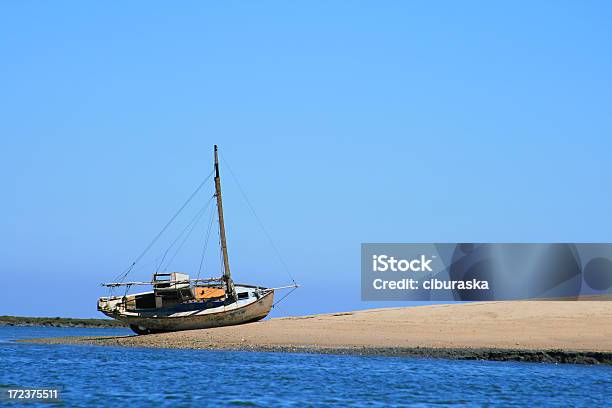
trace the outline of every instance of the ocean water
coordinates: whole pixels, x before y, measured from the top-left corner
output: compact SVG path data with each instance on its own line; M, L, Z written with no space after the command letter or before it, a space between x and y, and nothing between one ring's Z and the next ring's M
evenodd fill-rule
M188 407L193 406L310 406L314 407L341 406L386 407L391 406L496 406L565 407L572 406L599 407L612 405L612 366L592 366L476 361L461 361L407 358L369 357L275 353L178 350L85 346L48 345L16 343L15 339L76 335L124 335L130 332L123 329L84 329L28 327L0 327L0 387L60 387L61 401L58 406ZM31 403L21 404L0 400L0 405L15 406L35 406L40 404Z

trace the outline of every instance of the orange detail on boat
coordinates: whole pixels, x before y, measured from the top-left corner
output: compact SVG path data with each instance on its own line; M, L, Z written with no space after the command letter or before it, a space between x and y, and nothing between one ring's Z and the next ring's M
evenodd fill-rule
M225 291L223 288L203 287L194 287L194 297L199 300L206 299L213 299L220 298L225 296Z

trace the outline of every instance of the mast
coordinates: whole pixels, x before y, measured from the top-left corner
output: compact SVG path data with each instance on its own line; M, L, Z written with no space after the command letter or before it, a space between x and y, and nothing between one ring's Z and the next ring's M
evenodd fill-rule
M236 295L233 281L231 277L227 248L225 228L224 223L221 189L218 156L218 146L214 144L214 147L215 185L218 214L220 237L224 268L224 274L223 279L226 285L226 289L228 293L227 297L233 301L236 300Z

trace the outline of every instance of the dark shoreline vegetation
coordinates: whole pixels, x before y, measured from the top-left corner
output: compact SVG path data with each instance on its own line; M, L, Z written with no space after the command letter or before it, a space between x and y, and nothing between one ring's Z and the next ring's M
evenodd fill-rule
M116 320L108 319L78 318L46 317L31 317L9 316L0 316L0 326L34 326L57 327L68 327L91 328L105 328L128 327L124 323Z
M492 348L443 348L421 347L408 348L402 347L327 347L305 346L257 345L218 347L209 345L204 347L174 347L169 344L160 346L143 343L137 343L129 341L138 338L147 337L131 335L118 337L73 337L30 339L18 340L18 342L52 344L92 345L101 346L158 348L221 351L270 352L363 356L418 358L426 358L456 360L477 360L561 364L604 365L612 365L612 352L571 350L551 349L514 349Z
M347 353L345 349L330 350L329 353L337 354L346 354L370 356L410 357L461 360L476 360L526 362L537 363L570 364L599 365L597 364L612 365L612 352L557 350L502 349L488 348L462 349L444 348L369 348L361 351L357 350ZM320 350L316 353L328 353Z

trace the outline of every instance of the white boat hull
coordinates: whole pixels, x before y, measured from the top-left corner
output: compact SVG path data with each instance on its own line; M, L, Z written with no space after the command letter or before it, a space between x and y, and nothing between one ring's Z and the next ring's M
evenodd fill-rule
M103 300L99 300L98 309L109 317L128 323L136 332L149 333L211 328L248 323L263 319L267 316L273 306L274 290L267 290L260 296L238 301L234 303L213 308L176 312L161 309L150 311L130 311L120 307L110 307L100 304Z

